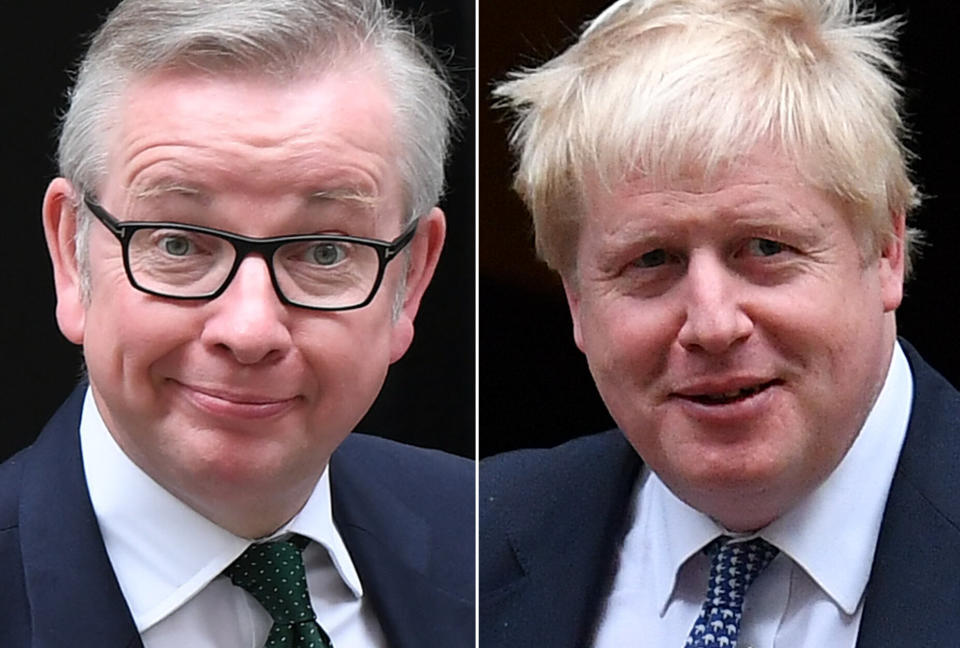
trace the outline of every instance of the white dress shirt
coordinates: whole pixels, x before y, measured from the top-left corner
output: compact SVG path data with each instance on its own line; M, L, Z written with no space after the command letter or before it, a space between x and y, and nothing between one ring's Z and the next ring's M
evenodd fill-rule
M273 621L252 596L219 574L250 545L251 541L231 534L190 508L150 478L124 454L107 429L88 388L80 425L82 457L90 496L113 569L146 648L262 648ZM297 533L312 540L303 553L310 596L318 621L338 648L379 648L387 645L347 549L332 519L329 470L325 470L307 503L295 517L271 537Z
M897 343L884 385L856 440L833 473L795 507L756 534L778 547L780 552L747 592L738 644L739 648L854 648L862 614L865 588L869 577L885 504L907 427L914 388L906 358ZM595 637L594 648L620 648L628 646L682 648L706 594L710 564L702 549L719 535L737 536L675 497L655 474L644 468L635 491L633 520L620 551L618 571Z

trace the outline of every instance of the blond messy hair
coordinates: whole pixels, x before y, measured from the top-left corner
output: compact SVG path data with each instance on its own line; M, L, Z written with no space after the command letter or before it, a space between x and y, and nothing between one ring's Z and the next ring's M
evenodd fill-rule
M533 216L537 250L546 263L566 276L575 272L575 253L587 179L599 180L607 188L635 173L666 181L696 171L707 178L766 142L795 162L804 179L849 206L866 254L872 257L893 233L892 214L907 214L919 204L918 190L910 180L897 65L893 50L900 23L895 17L879 20L858 8L855 0L631 0L612 7L587 28L577 43L539 68L519 71L494 91L517 117L510 141L519 159L514 185ZM906 268L917 231L907 232Z

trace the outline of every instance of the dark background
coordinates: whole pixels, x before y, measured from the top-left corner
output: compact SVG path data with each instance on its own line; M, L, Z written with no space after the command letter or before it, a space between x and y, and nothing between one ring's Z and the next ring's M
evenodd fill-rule
M3 209L5 226L0 257L3 297L0 330L3 354L2 410L5 414L0 443L0 459L29 444L78 380L81 351L62 338L55 324L53 282L41 228L41 202L47 182L55 176L55 130L72 69L91 33L117 0L77 0L73 2L48 1L10 4L3 48ZM442 204L448 219L447 242L434 280L423 301L413 345L405 357L392 368L381 397L358 428L363 431L473 457L475 450L475 283L474 81L475 21L473 0L398 1L397 6L431 18L425 32L445 55L455 75L454 84L465 108L459 137L448 170L448 193Z
M491 83L503 80L510 69L541 64L573 43L582 23L601 12L608 0L528 0L522 3L499 0L483 0L480 15L479 105L480 151L479 207L480 219L480 456L514 448L547 446L614 426L593 385L582 355L573 344L571 324L558 279L534 258L530 221L519 199L509 189L512 162L507 154L505 114L490 109ZM957 70L960 54L957 37L960 20L960 4L950 1L908 2L901 0L877 3L881 15L905 14L908 22L901 43L906 88L908 120L915 133L911 149L918 155L913 174L928 197L912 223L926 231L929 244L920 260L898 316L900 333L955 385L960 385L960 344L956 343L960 314L957 261L960 229L955 213L960 202L958 170Z

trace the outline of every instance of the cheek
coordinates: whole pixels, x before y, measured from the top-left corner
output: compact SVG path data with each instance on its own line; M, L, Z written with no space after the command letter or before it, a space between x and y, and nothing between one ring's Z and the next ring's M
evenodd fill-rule
M757 317L766 343L773 347L773 356L782 363L791 391L790 410L782 427L799 431L803 435L796 443L807 445L806 454L818 458L822 465L834 465L855 438L882 384L888 358L884 350L892 347L892 328L889 338L882 310L867 285L853 288L823 286L813 295L794 294L794 299L779 301Z
M620 297L598 302L585 302L581 310L580 326L584 342L584 350L592 366L625 372L632 376L661 372L676 335L676 328L668 309L656 304Z
M131 394L152 383L155 370L164 365L176 362L186 347L200 335L201 325L194 308L150 302L148 297L130 289L117 289L110 292L110 301L100 302L94 293L88 312L84 349L85 356L92 378L101 382L112 381L117 387Z
M809 383L823 391L835 394L827 401L835 401L837 396L856 386L865 384L863 375L874 371L883 343L885 325L882 311L869 286L852 282L846 285L822 285L808 291L794 291L764 304L763 310L756 313L755 319L764 336L775 348L778 354L798 365Z
M129 284L123 265L120 246L91 240L90 291L86 305L86 318L84 334L84 350L87 363L92 373L95 366L112 374L123 374L125 366L158 353L156 347L167 345L166 340L188 334L188 327L181 317L170 318L170 313L164 313L163 304L153 303L147 295L136 290Z
M386 375L387 364L370 356L363 360L356 357L329 356L323 360L321 367L314 361L314 375L319 387L313 394L313 406L310 410L306 424L312 436L341 438L354 429L373 404L383 385Z
M322 347L312 346L304 353L310 366L318 380L321 392L333 389L340 392L357 391L367 391L370 383L379 381L386 372L387 365L388 349L374 340L362 345L353 338L352 343L342 340L343 344L337 344L337 336L329 336Z
M653 304L642 303L621 297L605 303L585 303L581 309L580 326L589 367L604 400L616 421L636 414L637 408L645 403L644 399L660 377L665 373L675 337L676 329L668 311ZM621 425L629 423L625 419Z
M293 337L317 384L319 401L330 407L337 407L337 398L330 398L332 393L353 403L372 403L382 384L391 360L392 352L389 317L368 317L362 310L355 312L353 317L343 317L331 320L306 321L304 326L294 330Z

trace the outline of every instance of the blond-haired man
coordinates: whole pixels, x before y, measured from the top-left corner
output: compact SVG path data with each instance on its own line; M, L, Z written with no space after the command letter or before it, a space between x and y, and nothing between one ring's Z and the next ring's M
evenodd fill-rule
M896 21L872 19L847 0L635 0L616 3L591 23L571 49L537 69L518 74L496 91L518 114L513 142L520 158L515 185L533 214L539 253L562 276L578 344L619 431L583 438L552 450L515 452L488 461L481 469L481 645L622 646L791 646L954 645L950 610L958 605L959 508L950 494L958 446L950 432L960 420L960 395L896 335L895 309L900 305L915 235L905 223L918 198L907 167L893 53Z

